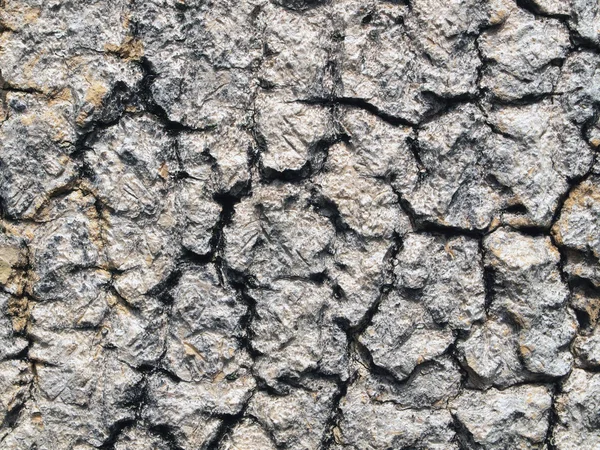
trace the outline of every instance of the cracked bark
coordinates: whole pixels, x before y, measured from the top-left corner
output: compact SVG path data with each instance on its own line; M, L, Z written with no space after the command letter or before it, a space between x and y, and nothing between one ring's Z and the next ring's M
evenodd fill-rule
M17 449L342 449L434 448L495 449L518 447L548 449L593 448L600 435L596 397L600 395L600 193L597 149L600 145L599 8L592 1L492 0L383 2L365 1L88 1L81 3L0 1L0 87L0 387L0 446Z

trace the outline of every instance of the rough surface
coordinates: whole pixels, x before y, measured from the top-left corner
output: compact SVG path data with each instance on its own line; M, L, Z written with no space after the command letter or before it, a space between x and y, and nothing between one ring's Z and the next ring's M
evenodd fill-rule
M177 450L600 449L600 65L600 4L595 0L80 0L0 0L0 450Z

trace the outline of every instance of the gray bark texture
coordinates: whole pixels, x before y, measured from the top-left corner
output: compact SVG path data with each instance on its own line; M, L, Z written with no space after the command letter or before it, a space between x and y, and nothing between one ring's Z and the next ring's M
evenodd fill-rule
M600 125L600 3L596 0L0 0L0 450L424 450L600 449Z

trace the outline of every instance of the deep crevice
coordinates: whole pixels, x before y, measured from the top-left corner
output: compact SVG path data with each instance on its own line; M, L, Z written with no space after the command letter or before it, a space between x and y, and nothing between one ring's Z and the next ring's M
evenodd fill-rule
M351 97L336 97L332 98L311 98L299 100L297 101L311 105L319 105L331 107L334 106L347 106L366 111L378 117L385 122L394 126L399 126L414 127L418 125L406 119L391 115L381 110L376 106L364 99Z

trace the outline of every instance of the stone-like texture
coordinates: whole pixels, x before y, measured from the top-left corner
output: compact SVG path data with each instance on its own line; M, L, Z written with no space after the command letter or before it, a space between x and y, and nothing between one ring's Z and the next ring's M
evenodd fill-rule
M484 31L478 42L482 57L486 64L481 81L483 87L488 88L493 95L503 100L514 100L529 96L552 93L560 74L559 64L554 64L567 56L570 44L568 28L557 19L552 18L538 17L511 4L504 10L504 5L496 13L504 15L504 19L499 26Z
M0 0L0 448L23 450L204 450L593 449L600 438L600 159L600 8L596 0L241 0Z
M557 377L567 375L572 366L573 358L568 349L569 344L576 334L577 324L575 317L566 304L570 293L561 278L558 265L560 258L559 252L553 245L549 237L529 237L515 232L498 229L484 239L483 243L486 251L485 264L493 278L491 301L489 308L489 322L494 321L496 317L501 317L507 322L513 324L513 331L516 335L519 359L526 371L543 376Z
M499 391L492 389L485 392L471 391L466 391L452 402L451 409L460 427L467 432L459 438L464 440L461 444L467 448L543 448L548 426L550 410L552 405L552 398L547 388L542 386L521 386Z
M570 449L587 447L592 448L598 448L598 417L600 405L599 390L600 376L596 373L589 373L576 368L565 381L561 387L561 391L556 400L556 409L558 416L558 422L553 435L553 440L558 449Z

